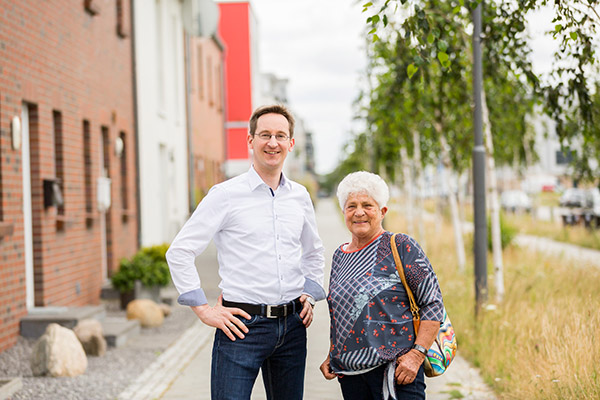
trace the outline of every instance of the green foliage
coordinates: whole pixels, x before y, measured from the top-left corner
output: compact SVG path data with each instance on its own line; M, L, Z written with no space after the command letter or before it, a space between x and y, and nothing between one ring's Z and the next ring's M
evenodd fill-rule
M135 281L138 280L145 286L149 287L156 286L166 286L170 281L170 274L165 255L168 248L168 244L162 244L140 249L131 259L123 258L120 263L120 268L111 278L113 286L121 292L127 292L133 290L135 285Z
M502 213L500 213L500 222L501 244L501 248L504 249L512 243L518 232L517 228L507 223L504 218ZM491 223L488 217L487 227L488 250L492 252L492 246Z
M599 173L597 165L600 161L600 108L598 104L599 83L598 32L600 25L600 0L591 0L584 2L569 2L541 0L528 0L509 2L497 0L488 2L461 0L448 2L436 0L381 0L365 3L362 10L373 14L367 19L368 35L373 35L373 44L402 40L405 44L405 56L413 61L402 69L408 78L423 77L436 65L446 74L452 74L471 51L467 46L452 46L452 38L470 35L472 12L481 2L483 23L482 42L485 89L488 101L494 101L490 92L490 80L501 77L509 78L508 84L519 88L519 92L528 91L524 103L520 102L521 94L513 104L520 107L518 118L536 102L542 104L545 112L555 121L557 134L565 149L574 143L580 144L581 150L573 162L574 179L592 181ZM558 44L551 72L541 77L534 72L530 56L531 52L527 27L531 12L544 8L551 7L554 14L553 27L547 32ZM531 153L531 140L516 141L520 133L522 137L524 122L499 123L498 114L515 115L508 102L489 107L491 124L494 128L494 147L501 150L498 156L500 164L511 162L522 163L526 161L525 152ZM500 136L510 143L495 143ZM514 160L507 160L512 153ZM516 131L509 127L517 125Z

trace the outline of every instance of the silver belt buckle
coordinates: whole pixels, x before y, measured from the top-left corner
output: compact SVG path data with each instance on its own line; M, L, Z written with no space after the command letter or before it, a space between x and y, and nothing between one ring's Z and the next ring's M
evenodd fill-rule
M266 305L266 317L269 318L277 318L277 316L271 314L272 310L272 306L270 305Z

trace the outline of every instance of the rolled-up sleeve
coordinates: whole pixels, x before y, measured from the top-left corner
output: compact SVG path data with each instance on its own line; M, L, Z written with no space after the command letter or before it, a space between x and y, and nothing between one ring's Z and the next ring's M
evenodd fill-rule
M325 291L323 287L324 281L324 248L318 233L314 209L307 191L304 203L304 220L301 238L302 249L301 268L305 278L305 282L303 292L309 295L318 301L325 299L326 295Z
M201 285L200 279L195 264L195 258L204 251L217 231L221 228L226 216L228 197L223 189L214 186L197 207L193 214L184 225L173 241L168 250L166 256L173 282L180 295L177 303L190 306L196 306L206 304L207 300Z

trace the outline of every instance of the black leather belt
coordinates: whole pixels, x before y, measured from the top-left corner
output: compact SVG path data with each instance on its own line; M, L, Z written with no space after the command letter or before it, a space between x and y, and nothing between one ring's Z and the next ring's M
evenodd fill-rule
M223 299L223 306L239 308L252 315L257 315L264 316L268 318L273 318L284 317L302 309L302 304L299 297L287 303L279 305L255 304L232 302Z

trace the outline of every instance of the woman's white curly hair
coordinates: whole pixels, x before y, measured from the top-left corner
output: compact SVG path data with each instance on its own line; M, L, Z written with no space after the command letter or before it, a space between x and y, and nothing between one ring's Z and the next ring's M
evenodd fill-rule
M389 199L389 190L387 184L379 175L365 171L359 171L348 174L339 184L337 190L337 195L340 206L343 212L346 201L350 195L359 194L366 194L374 199L380 208L386 207Z

